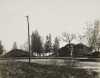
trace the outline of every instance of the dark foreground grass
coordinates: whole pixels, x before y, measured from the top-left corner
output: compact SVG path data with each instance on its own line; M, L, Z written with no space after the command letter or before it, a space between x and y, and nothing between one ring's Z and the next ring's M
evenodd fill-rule
M37 64L31 63L33 64L18 62L9 62L11 63L4 64L0 64L0 78L99 78L98 73L90 70L78 69L72 68L67 66L63 66L49 65L43 65Z

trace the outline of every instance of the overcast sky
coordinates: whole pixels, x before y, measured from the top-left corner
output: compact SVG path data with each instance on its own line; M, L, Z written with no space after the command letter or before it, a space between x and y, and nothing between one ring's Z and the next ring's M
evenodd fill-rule
M96 19L100 19L100 0L0 0L0 41L1 39L6 49L11 49L13 42L16 41L18 45L20 45L24 43L26 41L27 37L27 28L26 17L24 16L28 15L31 17L29 18L30 24L30 28L31 32L30 33L34 30L37 29L40 33L43 36L48 35L46 34L50 33L54 36L59 35L63 32L65 31L66 32L81 33L83 32L84 24L88 21L92 21Z

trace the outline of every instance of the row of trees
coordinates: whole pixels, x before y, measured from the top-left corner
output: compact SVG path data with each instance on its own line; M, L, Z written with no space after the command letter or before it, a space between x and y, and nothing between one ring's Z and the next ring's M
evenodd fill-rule
M59 48L59 39L56 37L54 41L54 43L52 43L52 38L51 34L47 35L46 38L45 42L43 44L43 42L40 35L39 34L37 30L33 32L31 36L31 51L33 55L33 52L38 53L36 54L41 55L41 53L46 53L47 52L48 53L53 52L57 52L57 51Z
M46 39L44 43L40 35L36 29L33 33L32 31L31 38L31 51L32 55L34 53L38 53L36 54L41 55L42 52L42 54L46 52L50 53L51 52L55 52L57 55L58 50L60 46L60 43L59 42L61 39L68 44L71 44L74 39L76 39L76 35L71 33L65 33L67 32L62 33L62 37L55 37L53 43L52 40L52 35L50 34L47 35L45 39ZM84 35L79 35L78 37L80 40L85 39L86 39L87 43L87 45L93 49L93 50L98 51L99 51L100 45L100 39L99 35L100 36L99 32L100 28L100 22L97 20L92 23L87 23L86 26L85 33L82 34ZM0 42L0 54L2 54L4 50L3 47L1 40ZM28 42L26 42L23 47L24 47L24 50L28 51ZM16 42L14 42L13 47L13 49L17 49L17 45Z
M74 39L76 39L76 35L71 33L65 33L67 32L62 33L62 37L60 39L57 37L55 38L54 43L52 46L52 41L51 34L47 35L46 38L45 44L43 46L42 43L41 38L38 32L36 31L32 33L31 40L31 46L32 44L31 48L33 48L32 51L33 52L37 52L41 53L41 49L42 50L44 50L46 52L51 52L53 49L53 52L57 52L55 53L57 54L59 47L59 40L61 40L61 39L68 44L71 44ZM100 34L99 32L100 30L100 21L98 20L96 20L92 23L87 23L86 26L85 33L83 35L79 35L78 37L80 40L85 39L85 40L87 43L87 44L92 50L97 51L99 52L100 46L100 36L99 38ZM36 41L35 41L35 37L39 39L36 39ZM34 48L37 48L37 50L34 50ZM68 48L73 48L71 46ZM40 51L36 51L39 49ZM38 46L35 45L36 43L37 45Z

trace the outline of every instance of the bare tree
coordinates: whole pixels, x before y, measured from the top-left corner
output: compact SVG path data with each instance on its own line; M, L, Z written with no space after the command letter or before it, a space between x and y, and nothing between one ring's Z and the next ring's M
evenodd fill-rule
M87 42L89 46L90 48L91 46L91 48L96 50L96 47L98 43L98 41L99 37L98 39L99 31L99 27L100 23L97 19L93 24L89 23L87 23L87 26L85 34ZM100 46L99 45L99 47L100 47Z
M83 35L79 34L78 37L79 42L82 43L83 39L84 41L85 35Z
M73 55L73 46L71 46L71 42L76 38L76 35L74 34L72 34L64 32L62 33L63 37L63 41L67 42L69 44L70 54L72 57Z
M67 42L68 44L72 44L71 43L76 37L76 35L74 34L72 34L64 32L62 33L63 37L63 41Z

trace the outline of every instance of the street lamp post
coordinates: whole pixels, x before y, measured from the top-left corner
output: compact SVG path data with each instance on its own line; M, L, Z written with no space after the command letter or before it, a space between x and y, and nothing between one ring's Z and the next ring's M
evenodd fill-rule
M30 35L29 22L29 16L26 16L27 20L28 28L28 40L29 52L29 64L31 61L31 56L30 43Z

